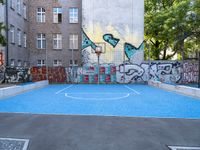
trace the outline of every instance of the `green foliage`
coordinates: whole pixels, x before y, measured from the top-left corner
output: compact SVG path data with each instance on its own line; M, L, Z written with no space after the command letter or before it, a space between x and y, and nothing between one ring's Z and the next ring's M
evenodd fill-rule
M200 10L199 12L200 4L200 0L145 0L145 41L149 44L151 48L151 59L161 60L159 59L165 60L170 59L176 54L181 54L182 57L186 56L190 53L195 51L200 48L199 46L200 26ZM173 53L167 53L170 49Z

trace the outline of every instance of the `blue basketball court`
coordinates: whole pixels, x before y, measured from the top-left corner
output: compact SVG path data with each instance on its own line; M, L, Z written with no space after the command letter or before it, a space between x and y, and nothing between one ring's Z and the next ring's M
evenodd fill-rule
M170 92L146 85L139 85L135 84L127 85L79 85L81 84L68 85L64 85L50 85L44 88L39 89L28 92L4 99L0 99L0 112L24 113L41 114L53 114L76 115L87 115L110 116L116 116L139 117L144 117L167 118L191 118L200 119L200 100L198 99Z

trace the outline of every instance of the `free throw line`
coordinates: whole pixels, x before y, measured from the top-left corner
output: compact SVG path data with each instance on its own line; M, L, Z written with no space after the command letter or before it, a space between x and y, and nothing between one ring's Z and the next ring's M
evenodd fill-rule
M67 87L58 91L55 93L56 95L66 90L67 89L71 88L73 85L71 85Z
M124 87L134 92L135 94L140 95L141 93L137 91L132 88L131 88L128 86L124 85Z

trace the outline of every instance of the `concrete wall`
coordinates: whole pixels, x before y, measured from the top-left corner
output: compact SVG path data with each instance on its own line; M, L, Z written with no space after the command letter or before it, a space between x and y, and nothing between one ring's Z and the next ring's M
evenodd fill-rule
M194 97L199 98L200 98L200 89L196 88L188 87L187 86L175 85L166 84L158 81L149 81L148 84L155 87L162 88L162 89L170 91L179 93L185 95Z
M26 92L32 90L44 87L48 85L48 81L42 81L38 82L30 84L18 86L13 86L5 88L0 88L0 99L8 97L17 95L18 94Z
M117 1L109 0L98 0L100 1L92 0L82 0L83 14L82 28L83 28L82 48L83 62L84 64L89 65L97 62L96 55L92 51L99 45L107 47L103 50L107 52L101 55L100 59L101 63L113 63L116 65L120 64L125 60L139 64L143 61L143 46L144 24L144 0L137 1L139 0L115 0Z

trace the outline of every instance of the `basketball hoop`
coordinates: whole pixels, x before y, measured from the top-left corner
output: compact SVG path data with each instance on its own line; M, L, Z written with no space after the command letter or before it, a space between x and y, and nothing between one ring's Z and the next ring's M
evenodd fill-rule
M99 47L96 47L95 52L98 57L101 55L102 51L102 47L101 46L97 46Z

